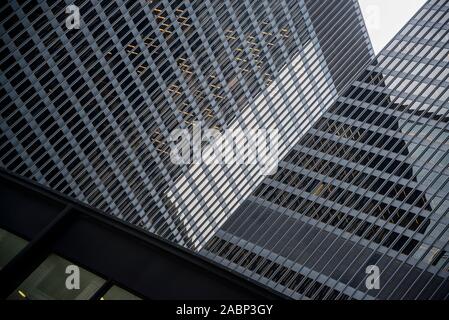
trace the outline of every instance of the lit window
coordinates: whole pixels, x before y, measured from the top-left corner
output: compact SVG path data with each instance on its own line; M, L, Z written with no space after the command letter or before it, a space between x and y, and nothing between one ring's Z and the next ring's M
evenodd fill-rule
M5 266L27 245L27 241L5 230L0 229L0 270Z
M102 300L142 300L142 299L123 289L117 286L112 286L104 295L101 299Z
M56 255L52 254L10 295L7 299L15 300L86 300L92 297L105 282L105 280L80 267L74 266L71 262Z

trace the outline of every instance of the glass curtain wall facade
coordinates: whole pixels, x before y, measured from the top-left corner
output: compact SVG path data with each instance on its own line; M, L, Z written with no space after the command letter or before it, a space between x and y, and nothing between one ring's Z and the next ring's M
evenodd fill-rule
M430 0L411 20L302 138L281 162L278 173L265 179L256 190L223 226L204 248L203 252L212 259L295 298L316 299L449 299L449 289L449 184L449 36L449 2ZM379 271L379 287L371 287L366 283L373 266Z
M182 1L64 1L60 0L36 1L7 1L1 4L1 76L0 102L1 106L0 162L3 167L189 248L201 248L263 178L255 168L211 171L205 166L176 166L170 159L169 134L176 129L191 130L195 122L221 131L257 121L260 127L272 125L282 134L282 154L286 154L312 124L337 98L342 89L372 57L372 51L356 0L338 1ZM70 30L66 28L67 5L79 6L81 28Z

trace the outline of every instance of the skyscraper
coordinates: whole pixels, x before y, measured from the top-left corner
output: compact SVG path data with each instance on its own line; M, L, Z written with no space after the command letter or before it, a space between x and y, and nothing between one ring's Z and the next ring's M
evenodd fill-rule
M266 178L255 191L224 225L203 250L204 254L221 263L294 298L327 299L447 299L449 294L449 223L447 213L449 209L449 148L449 114L448 1L431 0L427 3L346 90L291 150L281 162L278 173Z
M256 125L278 130L281 138L281 155L285 154L336 99L343 88L373 56L357 2L353 0L341 1L190 1L65 1L49 0L44 2L10 1L1 5L1 125L0 160L2 167L31 179L189 248L199 248L211 237L263 178L257 168L234 165L213 170L205 165L174 165L170 158L170 133L177 129L192 129L195 122L220 131ZM67 10L70 4L79 8L80 27L68 29L66 21L73 13Z

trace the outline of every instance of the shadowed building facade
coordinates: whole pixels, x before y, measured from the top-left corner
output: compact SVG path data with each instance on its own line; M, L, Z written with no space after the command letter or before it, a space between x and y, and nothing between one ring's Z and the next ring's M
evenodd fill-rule
M256 190L223 226L205 248L204 252L207 256L281 292L295 298L324 299L447 299L449 292L449 222L448 218L449 202L449 115L448 2L434 0L428 2L345 91L281 161L278 173L265 179ZM372 266L377 267L380 273L379 288L369 288L365 285Z

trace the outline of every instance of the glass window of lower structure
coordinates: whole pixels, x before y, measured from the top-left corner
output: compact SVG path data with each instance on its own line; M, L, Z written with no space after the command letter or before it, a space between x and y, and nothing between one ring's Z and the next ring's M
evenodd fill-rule
M114 285L105 293L101 299L102 300L140 300L142 299L138 297L131 293L127 291L126 290Z
M0 228L0 270L6 266L27 244L29 242L5 230Z
M31 275L7 298L13 300L86 300L92 297L105 282L105 280L86 270L55 254L51 254L38 268L34 270Z

